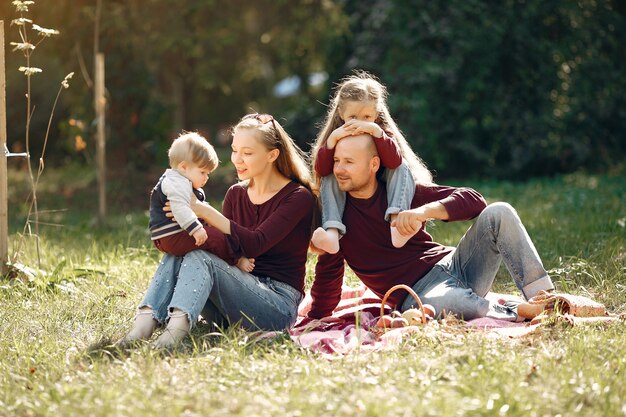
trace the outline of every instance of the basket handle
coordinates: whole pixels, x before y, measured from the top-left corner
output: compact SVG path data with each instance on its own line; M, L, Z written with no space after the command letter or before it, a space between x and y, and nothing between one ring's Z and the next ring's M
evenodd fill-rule
M412 288L404 284L399 284L392 287L387 291L382 300L380 312L380 317L384 316L384 308L388 297L395 291L399 289L404 289L416 300L420 310L422 314L422 324L426 324L426 314L422 303L419 297Z

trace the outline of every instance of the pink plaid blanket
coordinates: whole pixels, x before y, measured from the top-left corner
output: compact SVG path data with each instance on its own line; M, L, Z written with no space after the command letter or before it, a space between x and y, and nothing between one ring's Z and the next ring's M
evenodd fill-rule
M306 317L311 307L311 299L308 294L301 304L299 310L299 318L295 326L290 332L292 340L300 346L327 355L345 354L353 352L370 352L394 347L401 343L406 335L418 333L433 334L438 328L429 325L419 326L413 326L391 329L381 333L374 326L379 317L381 301L377 296L364 287L358 288L344 287L341 301L331 316L318 320L310 319ZM482 330L491 336L500 337L517 337L533 332L538 325L531 325L523 323L513 323L505 321L487 318L482 318L461 323L469 330ZM488 298L497 299L502 296L498 294L490 294ZM386 306L387 311L391 310Z

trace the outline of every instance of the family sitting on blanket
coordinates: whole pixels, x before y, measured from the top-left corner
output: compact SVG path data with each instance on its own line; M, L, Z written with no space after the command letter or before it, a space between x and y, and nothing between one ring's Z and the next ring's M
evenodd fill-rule
M298 305L303 297L308 245L321 251L315 270L310 318L329 316L340 300L345 262L379 298L397 284L410 285L424 303L432 304L438 313L449 312L464 318L491 317L514 321L519 319L514 301L506 304L491 303L484 298L492 285L501 261L505 263L524 297L528 299L542 291L554 288L525 229L513 208L505 203L487 204L479 193L471 189L436 185L424 164L412 150L389 114L384 86L369 74L360 73L349 77L339 85L330 105L327 119L314 148L315 176L321 177L322 227L310 234L315 203L302 153L278 122L268 114L251 114L243 117L233 130L231 159L241 182L231 187L225 196L223 214L204 202L192 201L190 207L212 232L211 244L220 249L214 254L198 248L181 256L165 253L140 305L131 330L118 344L122 346L150 338L158 326L166 327L154 346L169 347L181 342L202 315L207 321L224 327L235 322L250 330L283 330L295 325ZM425 229L426 221L433 219L448 221L468 220L476 219L456 248L443 246L433 241ZM389 300L399 311L413 307L414 299L397 290ZM235 261L242 258L253 260L245 270L235 267ZM187 234L181 226L176 233Z

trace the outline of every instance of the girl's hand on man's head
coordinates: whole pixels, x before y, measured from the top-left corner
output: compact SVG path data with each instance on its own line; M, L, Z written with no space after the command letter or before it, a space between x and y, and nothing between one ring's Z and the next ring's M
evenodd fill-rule
M352 132L346 129L346 125L344 124L333 131L329 136L327 140L326 147L332 150L340 140L344 138L352 135Z
M377 138L382 137L383 130L379 125L373 122L364 121L355 119L352 119L344 124L345 129L352 135L368 134L372 136Z

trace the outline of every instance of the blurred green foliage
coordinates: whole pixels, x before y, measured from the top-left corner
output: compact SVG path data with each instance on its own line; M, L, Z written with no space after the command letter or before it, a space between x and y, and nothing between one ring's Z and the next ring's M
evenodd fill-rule
M626 61L622 50L626 40L626 3L615 0L544 1L540 0L507 0L503 1L465 0L440 2L387 0L368 2L345 0L344 12L351 16L350 30L336 46L335 57L343 57L331 66L337 75L355 67L367 69L379 75L390 89L392 113L414 147L434 169L449 176L493 176L501 178L521 178L573 171L582 168L601 170L623 163L626 152Z
M505 0L498 2L482 0L450 0L442 3L419 0L271 0L247 1L187 0L179 3L166 0L102 0L99 45L106 58L108 158L111 176L163 168L166 163L165 152L172 137L182 129L202 131L215 143L228 144L227 128L247 111L273 112L304 149L313 141L333 84L356 68L371 71L389 88L391 112L414 148L439 175L462 177L526 178L585 169L591 171L623 170L626 153L626 64L622 48L626 41L626 4L617 0ZM59 29L62 34L37 50L35 65L45 70L33 78L33 100L37 105L32 124L34 147L41 143L53 94L64 75L73 70L77 73L58 110L49 155L54 162L81 161L93 163L95 125L91 90L96 2L83 0L36 1L29 16L39 25ZM7 78L9 146L18 151L23 135L25 77L17 71L20 56L7 50ZM295 94L282 97L274 95L275 84L292 75L300 82ZM17 17L10 2L0 3L0 13L7 22ZM329 74L321 86L306 82L312 73ZM17 32L5 24L7 42L16 40ZM80 150L80 139L88 146Z

